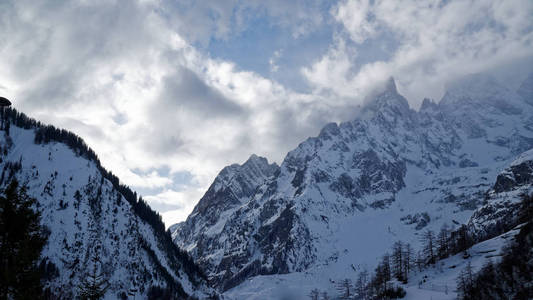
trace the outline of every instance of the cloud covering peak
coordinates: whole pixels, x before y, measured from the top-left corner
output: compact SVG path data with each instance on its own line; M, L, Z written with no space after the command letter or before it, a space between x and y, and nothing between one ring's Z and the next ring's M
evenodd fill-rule
M533 3L527 0L493 1L380 1L344 0L335 2L314 0L279 1L126 1L8 1L0 2L0 94L12 99L15 107L34 117L78 133L96 150L105 166L138 191L171 223L184 219L217 174L227 164L244 162L253 152L279 162L287 152L308 136L316 135L324 124L352 119L367 95L391 76L395 77L398 90L416 107L425 96L440 100L446 83L469 73L490 72L500 79L523 79L533 68ZM505 72L499 70L511 64L515 67Z

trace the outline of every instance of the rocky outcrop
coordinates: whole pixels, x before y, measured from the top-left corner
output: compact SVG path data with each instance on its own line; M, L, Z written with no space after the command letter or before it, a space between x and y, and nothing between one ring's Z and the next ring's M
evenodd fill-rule
M497 176L496 181L492 189L487 192L484 205L474 211L468 223L474 236L490 236L496 233L508 230L516 224L521 201L523 196L533 193L533 149L522 154L515 160Z
M440 226L466 222L473 211L484 204L486 191L493 185L499 172L520 153L533 147L533 128L527 127L533 108L522 101L518 95L489 78L474 76L451 87L439 103L425 100L419 112L411 109L406 99L399 94L392 79L361 110L353 121L327 124L316 137L309 138L288 153L279 167L274 167L249 180L252 184L244 184L248 179L228 180L238 175L242 166L230 166L232 176L223 175L228 171L223 170L186 221L172 229L175 242L189 251L206 269L210 277L220 289L226 290L255 275L300 272L329 267L336 272L346 267L341 261L362 259L368 255L385 253L387 243L372 236L388 234L386 241L401 237L417 243L416 231L423 229L439 230ZM517 169L520 180L529 180ZM267 170L268 163L263 161L261 170Z

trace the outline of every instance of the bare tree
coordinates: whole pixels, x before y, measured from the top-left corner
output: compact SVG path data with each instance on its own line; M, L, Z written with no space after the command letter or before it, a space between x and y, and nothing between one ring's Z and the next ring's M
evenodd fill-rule
M411 271L413 263L413 250L410 244L408 243L407 243L404 248L404 252L403 257L404 258L403 265L404 277L406 281L407 281L409 274Z
M403 245L401 241L398 241L394 243L392 251L392 272L394 276L397 280L402 281L404 280L403 263Z
M437 237L437 251L439 258L446 258L449 254L450 253L449 248L449 232L450 232L447 225L445 224L444 224L439 233Z
M320 293L318 289L314 289L310 292L309 297L312 300L319 300Z
M435 236L432 230L427 230L423 233L422 237L422 241L424 245L424 252L426 259L426 263L429 264L433 264L436 262L435 251Z
M357 295L359 300L360 299L367 299L368 297L368 292L369 276L368 271L365 269L359 273L355 284L355 292Z
M330 298L326 291L325 291L321 293L323 294L322 295L321 300L330 300Z
M352 297L353 293L353 285L350 279L344 279L338 283L336 288L340 295L340 298L343 299L349 299Z

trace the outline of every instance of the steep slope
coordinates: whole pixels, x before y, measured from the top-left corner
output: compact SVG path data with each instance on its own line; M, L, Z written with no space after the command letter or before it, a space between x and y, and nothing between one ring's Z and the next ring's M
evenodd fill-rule
M236 206L217 214L221 216L215 227L221 229L210 239L217 242L204 245L203 257L216 254L219 262L207 261L210 276L220 289L225 290L232 288L247 278L258 275L293 273L326 274L332 278L345 278L364 266L373 269L379 255L387 251L395 240L410 242L416 247L419 243L418 232L423 229L437 230L446 223L450 227L466 222L474 210L483 205L485 192L491 187L500 171L510 163L515 156L533 147L533 127L528 126L533 110L523 99L491 78L483 76L472 76L451 86L439 104L426 100L418 112L410 109L406 99L399 94L392 79L387 83L386 88L367 104L353 121L339 124L332 123L325 126L317 137L310 138L288 153L280 167L279 175L264 180L252 195L234 202ZM198 240L187 233L193 221L188 219L174 234L175 241L186 248L197 260L202 258L195 253ZM208 212L200 215L193 213L195 220L212 218ZM213 226L205 229L209 233Z
M398 283L407 291L406 299L457 299L456 285L458 276L470 262L473 272L480 270L489 260L493 263L498 263L505 251L505 247L518 233L523 226L518 218L519 204L522 200L523 195L533 193L533 182L529 179L533 174L533 169L523 167L533 164L533 149L522 154L498 175L495 184L487 193L486 203L473 213L466 225L472 235L478 241L466 250L467 257L462 252L438 261L433 265L429 265L419 272L414 265L407 284ZM317 289L331 296L337 294L335 282L340 279L348 278L354 280L359 272L364 269L358 266L354 272L334 274L336 270L321 268L313 269L303 272L269 276L257 276L249 279L240 285L228 291L224 294L231 299L259 299L288 297L292 299L307 299L311 290ZM498 189L502 181L502 177L516 179L503 190Z
M79 282L93 269L92 258L97 256L101 261L98 268L110 285L105 298L114 299L123 297L131 290L137 290L137 294L146 296L159 288L170 292L181 299L191 296L201 297L209 292L203 275L189 257L172 243L159 216L154 212L128 188L120 184L117 178L102 167L95 154L80 138L66 131L43 125L10 108L2 111L2 129L0 133L0 187L4 188L14 178L28 187L28 194L38 200L38 209L42 215L42 223L49 231L48 241L42 253L42 266L47 272L45 285L52 298L72 299L77 295Z
M242 165L234 164L223 169L218 175L206 193L201 199L185 223L174 225L170 229L179 246L188 250L198 259L198 263L207 266L206 271L210 273L215 272L220 268L215 269L211 267L232 263L222 261L225 257L216 250L221 248L226 241L218 238L221 232L226 232L229 226L225 226L226 218L247 202L255 194L257 189L267 180L277 175L279 168L275 163L271 164L264 158L253 155ZM237 248L245 237L248 227L236 225L230 230L234 230L236 240L233 242Z
M496 181L493 187L486 195L484 204L474 211L467 224L474 237L481 237L493 235L503 231L508 230L510 226L517 222L519 208L522 196L531 194L533 191L533 149L521 154L506 168L497 176Z

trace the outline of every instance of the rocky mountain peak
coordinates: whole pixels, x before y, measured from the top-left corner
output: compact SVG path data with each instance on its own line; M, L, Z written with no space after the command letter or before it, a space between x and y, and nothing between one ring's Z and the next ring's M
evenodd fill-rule
M420 108L420 111L426 111L435 110L439 107L438 106L433 100L428 98L424 98L422 104Z
M242 199L251 196L255 189L260 185L268 178L276 174L280 167L275 163L269 164L266 158L252 154L245 163L241 165L237 164L233 164L224 168L217 176L208 190L200 200L197 206L193 212L205 213L208 208L225 209L232 206L240 204Z
M509 116L496 110L494 106L478 104L494 100L483 96L490 81L478 80L478 86L455 86L449 94L467 97L466 104L475 103L470 109L458 109L451 103L462 98L448 99L451 110L442 110L443 106L428 99L424 100L420 111L432 111L436 113L419 113L411 109L406 99L398 93L394 79L390 78L364 105L360 115L351 122L325 124L318 136L307 139L287 154L280 167L254 155L244 164L227 167L227 177L216 178L227 180L216 191L206 193L189 219L174 232L175 242L190 252L206 269L207 273L218 288L226 290L240 284L247 285L246 279L258 275L281 274L304 271L320 275L327 269L330 275L353 271L354 266L373 261L377 252L383 253L387 238L374 239L368 230L394 239L412 239L413 243L418 243L417 231L430 228L437 230L445 224L459 224L467 221L472 211L479 207L499 172L515 155L533 147L530 129L526 128L530 112ZM197 213L199 207L205 208L203 212ZM504 88L496 87L500 91L509 91ZM498 97L507 101L508 97Z
M409 105L407 101L403 96L398 93L395 82L393 77L389 77L384 86L376 92L369 102L363 107L363 113L369 116L374 116L376 112L391 116L396 116L401 115L405 116L409 113L410 109Z
M259 176L272 176L279 167L276 163L269 164L268 160L264 157L258 156L256 154L252 154L248 159L242 166L241 168L248 171L255 172Z
M398 93L397 90L395 81L393 77L391 76L387 79L385 87L385 91L391 93L396 94Z

